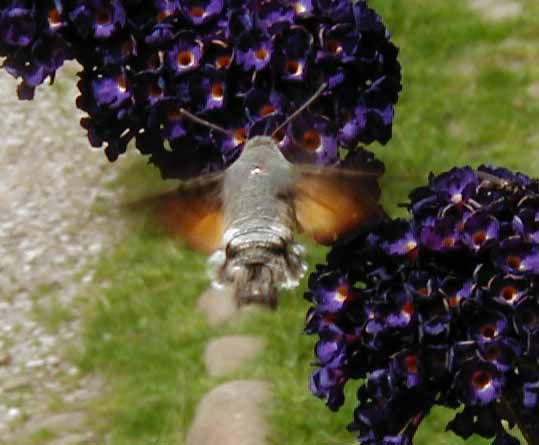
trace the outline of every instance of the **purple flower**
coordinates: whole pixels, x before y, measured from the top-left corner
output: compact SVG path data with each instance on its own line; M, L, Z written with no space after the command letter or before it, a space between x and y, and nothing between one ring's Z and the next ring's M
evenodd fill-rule
M126 25L126 12L122 4L119 0L112 0L108 1L100 0L90 0L81 5L77 6L69 12L69 18L74 24L76 29L83 38L92 37L98 39L106 39L110 38Z
M226 74L222 71L208 67L199 72L198 78L191 78L189 81L195 93L193 94L194 102L201 105L200 110L204 112L213 110L217 110L225 108L227 104L228 83L226 79Z
M472 250L478 250L489 244L493 241L497 239L500 231L500 225L496 218L485 212L476 212L470 216L465 220L463 230L464 234L463 238L463 242L469 246Z
M467 363L455 376L455 385L457 386L462 402L472 405L485 405L490 403L497 399L501 394L505 381L504 375L494 365L478 360Z
M391 226L385 229L392 238L381 240L380 246L388 255L409 255L413 256L419 244L419 241L415 229L407 222L400 220L396 220Z
M529 289L529 281L522 277L500 275L495 277L490 281L489 285L487 298L493 298L498 303L511 307L515 307L521 303L525 299Z
M311 376L310 383L310 391L316 396L325 400L328 407L333 410L337 410L344 402L343 387L347 379L341 368L326 366L317 371Z
M321 49L316 53L316 62L327 62L340 61L344 63L354 62L356 60L355 55L360 38L357 29L351 24L345 23L327 27L322 27L319 34L320 43Z
M420 362L417 354L406 351L402 351L391 360L390 365L391 373L395 382L401 381L404 386L411 388L420 384L421 383Z
M244 103L247 114L250 120L255 121L259 119L264 118L270 115L283 112L287 104L286 98L275 90L269 91L262 89L255 88L246 95Z
M315 349L315 354L318 360L318 364L325 366L330 364L334 366L342 364L344 360L344 351L345 345L343 341L338 339L328 339L324 340L321 340L316 344Z
M470 338L479 343L487 343L498 339L506 335L509 327L506 317L501 312L488 312L484 311L471 322L470 333Z
M346 303L356 298L357 298L357 292L352 289L346 278L341 278L335 279L334 276L328 275L322 275L319 280L318 284L313 287L312 294L312 301L317 303L319 311L334 313L340 311Z
M203 54L203 45L201 41L197 40L195 36L191 34L183 34L177 38L177 43L166 53L167 65L171 72L178 75L186 73L197 69L200 65Z
M295 14L294 8L290 5L286 5L279 1L275 0L272 0L261 3L261 4L257 12L257 20L261 27L271 34L282 32L294 22Z
M529 408L534 408L538 405L539 401L539 381L534 382L524 383L523 388L523 403L524 407Z
M421 243L430 249L442 252L452 251L461 247L461 235L459 229L459 220L450 216L433 221L433 225L424 225L421 231Z
M505 338L491 341L489 342L482 342L478 344L479 348L478 354L483 360L491 363L501 372L505 373L512 369L517 357L521 355L522 349L517 341L511 338Z
M244 70L248 71L252 70L259 71L269 65L273 54L273 41L265 34L261 32L255 32L244 35L238 46L236 61Z
M522 274L530 273L537 274L539 273L539 245L532 243L526 242L518 237L513 237L502 241L497 256L496 260L499 266L505 273Z
M470 298L474 289L474 284L472 280L465 280L464 282L458 279L452 277L448 277L442 284L439 289L440 292L444 297L446 301L449 308L455 309L459 308L461 301Z
M148 127L160 132L161 136L165 139L170 140L177 140L187 135L191 122L186 119L181 113L179 109L179 105L172 99L161 101L152 107L148 120Z
M317 0L318 7L321 13L328 18L336 20L351 20L355 17L352 11L352 2L345 0Z
M314 115L307 112L290 123L287 134L287 139L283 143L283 153L287 159L293 162L306 163L314 163L324 165L330 165L336 163L338 159L338 148L334 134L333 128L330 121L321 115Z
M117 109L132 101L132 96L131 89L127 74L124 72L111 72L97 77L92 83L92 92L98 106L113 109Z
M220 14L223 8L223 0L181 0L180 5L181 11L188 21L195 25L201 25L207 22L219 14Z
M465 167L460 169L455 168L447 172L435 177L429 182L432 189L437 195L439 199L444 201L447 203L460 204L467 201L475 191L480 182L476 174L470 167Z
M293 81L304 81L307 75L309 68L309 59L311 51L313 39L312 35L303 27L296 26L289 29L278 41L278 45L280 50L279 65L279 69L284 80Z
M313 0L292 0L291 5L295 13L298 18L307 18L312 16L314 12Z
M16 47L27 47L33 40L36 33L37 24L35 20L35 7L29 8L25 6L28 2L13 0L10 6L5 7L0 15L0 40L6 44Z

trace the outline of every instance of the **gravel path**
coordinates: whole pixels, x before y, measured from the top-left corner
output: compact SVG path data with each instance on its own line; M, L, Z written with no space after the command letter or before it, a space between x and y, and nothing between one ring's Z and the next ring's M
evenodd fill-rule
M78 123L80 115L75 108L76 85L73 79L76 67L72 64L64 69L53 87L45 86L38 90L36 99L31 102L18 101L15 91L16 82L3 71L0 76L0 232L0 443L25 443L28 438L41 434L51 441L31 443L87 443L92 435L79 408L81 404L99 390L99 379L78 376L78 370L64 358L66 345L76 344L80 328L76 299L92 278L91 273L80 276L105 248L109 248L121 228L117 218L111 216L95 216L91 209L97 199L106 208L115 209L115 196L102 185L116 172L100 152L91 149Z

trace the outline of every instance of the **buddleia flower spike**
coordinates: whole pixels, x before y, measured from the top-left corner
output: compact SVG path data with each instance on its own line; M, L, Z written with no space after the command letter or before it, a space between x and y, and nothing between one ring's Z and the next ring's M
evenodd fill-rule
M306 332L318 336L315 351L317 370L311 375L311 391L335 411L344 403L346 384L362 378L357 394L358 402L350 428L363 444L410 444L419 425L434 406L441 405L458 411L446 428L465 439L474 434L493 439L493 444L515 444L519 442L506 430L506 426L518 425L530 444L538 444L539 386L539 237L539 181L502 168L482 166L476 170L469 167L458 168L430 177L427 185L412 191L408 205L409 219L388 220L363 233L349 243L335 247L311 276L306 296L312 305L307 315Z
M330 165L339 161L339 146L355 152L359 143L387 142L391 135L394 108L401 88L400 66L397 60L397 50L380 18L364 1L283 0L150 0L76 1L54 0L2 0L0 4L0 56L5 57L3 66L12 76L22 79L18 89L20 99L33 99L35 89L48 78L52 81L65 60L77 60L82 67L78 83L80 94L76 105L86 113L81 123L87 131L91 145L104 148L109 161L117 160L131 142L160 169L163 177L184 179L224 169L237 159L248 139L277 127L323 84L328 86L322 97L310 106L301 118L293 121L283 129L279 146L290 161ZM180 113L182 109L226 129L232 137L226 137L206 127L194 125Z

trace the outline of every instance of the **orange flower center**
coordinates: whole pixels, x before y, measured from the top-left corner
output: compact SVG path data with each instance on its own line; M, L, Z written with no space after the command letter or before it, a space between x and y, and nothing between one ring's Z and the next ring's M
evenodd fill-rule
M186 50L178 53L177 60L177 61L180 66L187 67L194 63L194 57L193 55L190 51Z
M122 92L126 92L128 88L127 79L125 75L123 74L122 74L117 77L117 83L118 89Z
M112 19L112 15L111 11L107 9L103 9L103 10L98 11L96 15L96 20L97 24L102 25L107 25L111 23Z
M231 60L231 56L227 55L223 55L216 58L216 67L219 69L229 66Z
M338 41L334 39L330 39L326 44L328 51L334 54L337 54L341 52L342 51L342 47Z
M315 151L320 147L321 143L321 139L319 133L314 130L307 130L303 135L303 145L306 149L311 151Z
M447 299L448 305L453 308L458 306L458 305L460 301L460 297L456 295L454 296L452 296Z
M347 286L342 285L337 288L335 294L334 299L339 302L343 302L347 299L349 294L349 290Z
M295 2L293 5L293 7L294 9L297 14L301 14L305 12L306 10L305 6L300 2Z
M417 373L418 368L417 365L417 357L414 355L407 355L404 360L404 364L408 372L413 373Z
M408 241L405 247L406 252L409 252L413 250L417 247L417 242L413 241Z
M515 287L511 286L507 286L502 289L501 293L501 297L505 300L509 302L513 300L516 296L518 291Z
M266 60L269 55L268 51L264 48L259 48L255 53L255 57L259 60Z
M161 11L157 16L157 22L160 23L167 19L167 18L171 16L171 12L170 11L165 9L166 10Z
M169 120L174 121L178 121L182 119L184 117L183 116L180 110L175 108L170 108L167 113L167 116Z
M48 16L48 21L51 28L55 28L61 24L61 16L59 12L56 8L53 8L49 11Z
M235 145L239 145L245 142L247 138L247 132L244 128L240 128L234 131L234 141Z
M415 309L413 304L412 302L408 302L404 304L402 308L402 312L407 315L410 316L413 314Z
M200 18L204 16L205 12L204 8L200 6L193 6L190 11L190 15L193 17Z
M485 231L477 231L479 232L475 232L472 236L472 240L475 245L480 246L487 240L487 235Z
M482 336L490 339L495 338L497 334L497 330L495 325L493 324L488 324L481 327L480 330Z
M259 111L259 115L262 117L266 116L274 112L275 110L275 108L270 104L266 104L261 107Z
M216 83L218 84L213 84L211 88L211 93L212 97L219 100L223 98L224 96L224 87L222 83Z
M510 267L514 269L519 269L522 263L522 261L520 257L513 255L511 255L506 258L506 264Z
M289 60L291 61L287 61L285 69L288 74L293 75L299 74L301 71L301 66L299 62L295 60Z
M446 237L442 242L442 246L445 248L450 248L454 247L455 243L455 239L450 237Z
M486 371L480 370L482 371L477 371L473 374L472 378L472 382L473 386L477 389L483 389L488 386L491 382L492 378L491 374Z

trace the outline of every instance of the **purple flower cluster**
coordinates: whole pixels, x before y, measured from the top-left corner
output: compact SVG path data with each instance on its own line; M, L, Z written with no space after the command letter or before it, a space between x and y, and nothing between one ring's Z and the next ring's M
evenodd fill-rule
M410 193L410 218L385 221L343 246L337 246L330 252L326 266L319 265L310 278L307 298L313 305L307 314L306 333L320 335L315 348L317 370L311 375L311 390L333 410L339 409L344 400L344 388L349 379L364 379L358 391L358 404L350 430L358 432L361 444L410 444L417 427L435 404L462 409L448 425L448 429L465 438L473 434L495 439L495 445L519 443L502 426L502 420L536 429L539 404L539 182L505 169L483 166L476 170L468 167L456 168L437 176L431 176L427 185Z
M339 146L354 150L359 143L387 142L391 136L394 108L401 86L397 52L379 16L362 1L338 0L60 0L0 0L0 55L6 58L3 66L13 76L23 78L18 90L20 98L31 99L37 86L47 78L53 80L57 69L68 59L76 59L81 65L77 105L88 114L81 122L93 147L105 146L106 155L112 161L125 151L129 142L135 140L138 149L160 168L164 177L184 178L224 168L237 158L247 138L271 132L326 82L327 87L320 99L278 135L280 148L291 161L332 164L339 160ZM228 130L224 135L193 123L182 114L183 108Z

